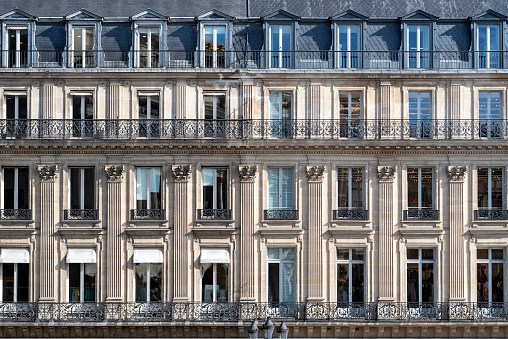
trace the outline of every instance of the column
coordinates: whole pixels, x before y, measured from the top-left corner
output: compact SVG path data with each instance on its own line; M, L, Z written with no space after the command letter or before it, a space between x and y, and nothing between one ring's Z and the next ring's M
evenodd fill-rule
M323 200L323 178L325 168L322 166L306 166L306 174L308 182L308 213L309 217L308 224L308 275L308 296L307 301L324 301L323 282L323 265L322 258L323 246L322 242L323 228L322 216Z
M255 272L257 272L254 266L257 253L255 232L256 232L254 219L255 211L255 191L254 187L257 171L257 166L239 166L238 169L240 180L240 208L241 250L241 254L240 297L240 301L256 301L256 293Z
M191 267L189 261L189 256L190 250L189 246L188 231L189 224L188 217L188 197L187 190L188 180L191 173L191 165L184 166L172 166L174 182L174 296L173 301L176 302L190 301L189 291L190 283L189 275L191 271Z
M54 118L53 109L54 111L54 104L53 106L54 100L54 85L52 84L43 84L42 89L42 113L41 118L44 119L50 119Z
M41 213L40 224L40 268L39 272L40 282L40 294L39 302L57 302L56 289L57 284L56 275L58 265L58 261L56 253L56 245L57 243L55 217L55 180L57 176L58 168L56 165L47 165L43 166L39 166L38 170L40 178L41 197L40 208Z
M391 117L390 110L391 112L391 83L387 82L381 82L380 85L380 119L390 119Z
M447 168L449 181L449 214L450 218L449 225L449 233L450 239L449 243L450 273L450 293L449 302L465 301L465 283L466 279L465 272L466 272L464 259L465 255L464 232L464 223L463 216L464 212L463 191L464 178L466 171L466 167L457 167L451 166Z
M124 167L115 165L111 166L106 166L105 170L107 182L107 233L106 272L106 301L113 302L122 302L123 298L122 277L125 273L122 269L123 259L122 260L123 243L122 222L121 218L122 214L122 194L121 189Z
M184 82L179 82L176 84L175 97L175 118L178 119L185 119L186 117L186 113L187 109L186 104L186 94L187 84Z
M379 301L391 302L395 300L394 289L395 280L394 275L394 220L393 216L394 210L394 200L393 185L395 174L395 167L378 166L379 191L379 195L378 199L379 203L378 211L379 221L379 257L378 261L379 273Z

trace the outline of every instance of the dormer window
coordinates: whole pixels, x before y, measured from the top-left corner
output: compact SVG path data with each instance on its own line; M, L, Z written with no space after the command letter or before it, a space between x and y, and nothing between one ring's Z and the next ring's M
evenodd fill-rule
M68 58L67 60L69 67L80 68L84 68L99 67L101 63L97 53L100 49L100 31L102 18L92 13L85 10L81 10L66 17L68 28L67 26L68 38Z
M149 68L159 67L160 61L159 55L160 45L160 33L158 27L139 27L139 42L138 67Z
M494 68L494 69L503 67L502 57L501 57L505 47L502 38L503 33L506 29L506 21L508 17L499 13L489 10L484 12L474 16L471 19L471 29L473 34L474 64L476 68Z
M8 44L8 67L28 67L28 26L7 26Z
M362 51L364 50L362 33L365 28L367 17L351 10L349 10L329 18L332 20L332 30L334 34L333 41L335 56L335 67L342 68L358 68L362 67Z
M292 68L295 64L296 41L297 41L296 35L299 17L282 10L280 10L263 18L265 33L265 37L266 65L270 68Z
M1 31L3 32L2 43L4 51L2 59L2 65L5 67L17 68L30 67L32 66L33 57L30 52L34 49L32 45L34 40L34 26L37 19L33 16L25 12L18 9L12 11L0 16L0 20L2 24Z
M435 31L437 17L419 10L401 18L403 30L403 35L402 52L404 56L404 68L413 68L424 69L433 67L432 52L434 44L434 36L433 32Z
M133 66L143 68L158 68L164 66L164 55L160 52L164 50L165 43L165 39L167 24L166 26L167 17L149 9L131 17L133 24L132 28L134 33L133 40L134 51L133 56Z
M201 67L212 68L222 68L227 67L232 61L232 56L227 52L231 50L231 32L233 17L214 9L211 11L197 17L198 27L200 34L200 42L199 46L200 54L200 63Z

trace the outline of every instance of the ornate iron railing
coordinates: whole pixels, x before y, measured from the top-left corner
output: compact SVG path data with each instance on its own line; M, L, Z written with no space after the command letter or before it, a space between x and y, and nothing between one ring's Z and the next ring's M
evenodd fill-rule
M31 209L1 209L0 212L0 220L31 220L32 218L32 213Z
M264 219L267 220L297 220L298 218L298 210L282 209L267 209L269 210L264 210Z
M367 120L306 119L280 120L253 119L225 120L190 119L111 119L86 119L82 120L72 119L0 119L0 139L114 139L217 139L234 140L253 139L306 139L375 140L485 140L508 139L508 120L455 120L451 119L419 120L392 119L388 120L375 119Z
M408 220L406 221L415 220L439 220L439 210L425 209L420 210L416 209L411 209L407 210L403 210L403 220Z
M337 69L372 69L376 70L425 69L433 70L448 69L498 69L508 67L504 61L507 55L505 51L277 51L246 51L242 50L220 51L197 50L192 51L178 50L136 50L126 51L104 50L67 50L63 51L43 50L10 51L2 49L2 67L11 68L61 68L82 69L93 68L97 69L126 68L157 69L205 68L226 69L324 69L328 70Z
M499 210L495 209L497 210L475 210L474 213L474 219L477 220L508 220L508 210Z
M198 209L198 213L197 218L199 220L231 220L232 216L231 209Z
M132 210L131 211L131 220L164 220L165 218L165 210L163 209L134 209Z
M96 209L71 209L69 210L64 210L64 220L98 220L99 216L98 210Z
M367 210L355 209L347 210L349 209L339 209L333 211L333 220L368 220L369 218L369 211Z

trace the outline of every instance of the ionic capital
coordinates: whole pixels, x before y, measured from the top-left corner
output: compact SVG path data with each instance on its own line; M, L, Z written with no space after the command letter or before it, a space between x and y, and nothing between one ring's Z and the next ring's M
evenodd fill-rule
M252 182L255 180L257 171L257 166L240 166L242 165L238 166L238 170L241 183L242 182Z
M396 168L393 166L378 166L378 180L381 182L393 182L395 176Z
M307 166L306 169L306 176L309 182L320 182L322 181L324 176L325 168L324 166Z
M462 166L449 166L447 169L447 174L450 182L459 182L464 180L464 178L466 171L466 167Z
M108 182L121 182L123 177L124 167L125 166L117 165L113 165L109 166L105 166L105 170L106 176Z
M58 166L56 165L40 165L42 166L38 166L38 170L41 181L54 181L54 179L56 179L58 171Z
M191 166L189 165L174 165L176 166L172 166L173 177L175 182L187 182L189 178L191 171Z

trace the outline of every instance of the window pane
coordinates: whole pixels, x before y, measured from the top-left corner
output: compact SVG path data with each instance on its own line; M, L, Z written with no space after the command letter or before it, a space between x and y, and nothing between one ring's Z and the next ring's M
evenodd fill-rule
M492 208L497 208L501 209L503 206L503 169L501 168L492 168L491 172L492 184L491 183L492 189Z
M16 96L12 95L5 96L5 98L6 104L5 102L6 109L6 118L9 119L16 119L15 112L16 114L15 105Z
M489 172L487 168L478 168L477 172L478 192L478 208L487 208L489 207L488 180L488 172Z
M214 170L210 168L205 168L202 170L203 190L203 208L206 209L213 209L213 183L214 179L213 176Z
M419 259L419 253L418 249L407 249L407 259Z
M279 37L279 26L271 26L271 50L274 51L278 51L279 49L280 44L278 43L280 42Z
M488 254L488 249L477 249L477 259L489 259Z
M337 260L349 260L349 249L337 249Z
M408 175L407 183L408 189L408 208L418 208L419 206L418 191L418 168L408 168L407 171L407 177Z
M498 35L499 27L497 26L489 26L490 28L490 50L493 51L499 51L499 33Z
M14 302L14 264L3 263L3 268L3 302Z
M282 289L283 289L281 297L281 302L295 302L295 267L294 263L282 263Z
M362 249L353 249L352 252L352 259L355 260L364 260L364 250Z
M280 259L279 254L280 256L280 253L279 248L269 248L268 247L267 252L268 259Z
M337 302L349 303L349 264L338 264L337 267Z
M478 26L478 47L479 51L487 51L487 26Z
M503 264L501 263L493 263L491 264L492 268L492 302L504 302L503 289L504 282L503 277Z
M205 26L205 50L208 51L212 51L213 49L213 26Z
M226 50L225 49L226 41L226 33L225 26L216 26L216 32L217 40L216 42L217 46L217 50L222 51Z
M85 44L86 44L85 47L86 50L93 50L94 45L93 38L93 28L91 27L87 27L85 30L86 37L84 38L86 39Z
M225 95L217 95L216 98L216 103L217 101L216 108L216 119L224 119L226 118L225 107Z
M28 176L29 169L25 167L20 167L22 168L18 168L18 209L28 209L29 207L29 174Z
M282 26L282 50L286 51L290 51L291 49L291 37L290 39L291 26Z
M477 263L477 302L488 302L489 300L489 288L488 279L489 275L488 268L488 264L484 263Z
M433 181L432 183L433 172L432 168L421 168L421 193L422 199L421 208L433 208Z
M150 208L153 209L161 209L161 189L160 191L161 179L160 168L150 168L150 197L151 201Z
M85 168L84 171L84 181L85 179L84 186L85 190L84 195L84 208L87 209L95 209L95 180L94 175L95 169L93 168Z
M15 208L14 203L14 193L15 173L15 169L13 168L4 168L4 202L3 200L4 209L13 209Z
M18 96L18 119L27 119L27 96L25 95L22 95Z
M28 302L29 300L29 264L18 264L18 285L17 298L17 302Z
M95 302L96 300L95 294L96 290L96 264L92 263L85 263L84 266L84 302Z
M70 171L70 208L73 209L81 209L80 196L81 198L81 180L80 169L78 168L71 168Z
M287 91L283 91L282 94L282 119L287 120L291 119L291 105L292 93Z
M77 95L73 95L72 98L73 119L77 119L78 120L82 119L81 103L82 97L83 96Z
M420 30L420 51L428 51L429 49L429 27L427 26L419 26Z
M283 248L282 251L282 258L280 259L294 259L295 257L295 252L294 248Z
M359 45L359 27L357 26L350 26L351 37L350 38L350 50L354 51L358 51L360 50Z
M352 278L352 302L359 303L364 302L364 264L352 264L352 270L351 274Z
M147 119L148 117L148 97L146 96L139 96L138 99L139 119Z
M503 260L504 256L503 253L503 249L492 249L492 259L495 260Z
M408 263L407 266L407 301L410 302L419 302L419 285L418 268L418 264L416 263Z
M282 190L281 195L281 208L289 209L293 209L293 169L291 168L282 168L281 186Z
M352 178L351 182L352 188L351 186L352 194L352 207L355 208L363 208L363 169L361 168L352 168L351 171Z
M216 264L217 266L217 278L216 276L217 284L217 290L216 301L223 302L227 302L228 300L228 264Z
M74 31L74 50L78 51L83 49L83 43L82 28L74 28L73 33Z
M348 26L339 26L339 51L347 51L347 30Z
M136 301L141 302L147 302L147 269L149 264L143 263L136 263L135 266L135 285Z
M347 168L339 168L337 169L338 175L338 208L348 208L349 206L349 187L348 189L349 183L349 169Z
M88 96L84 96L85 104L85 114L84 119L93 119L93 96L89 95Z
M213 300L213 264L209 263L205 263L207 264L202 264L202 301L207 302L212 302Z
M434 280L433 263L423 263L422 266L422 302L433 302L434 300L434 290L433 288Z
M217 186L217 195L216 200L217 198L217 204L216 208L219 209L227 209L227 171L224 169L217 169L216 188Z
M434 258L434 250L432 249L422 249L422 259L425 260L433 260Z
M80 284L81 270L81 264L77 263L70 263L69 266L69 277L68 275L69 283L69 301L72 302L80 302L81 298Z
M279 168L268 168L268 208L270 209L279 208Z
M136 179L137 209L147 209L147 169L145 168L137 168L136 171Z
M282 301L279 297L279 263L269 263L268 266L268 302L277 302Z
M153 264L150 264L150 301L153 302L161 301L161 297L162 275L162 264L158 263L158 264L151 263Z

